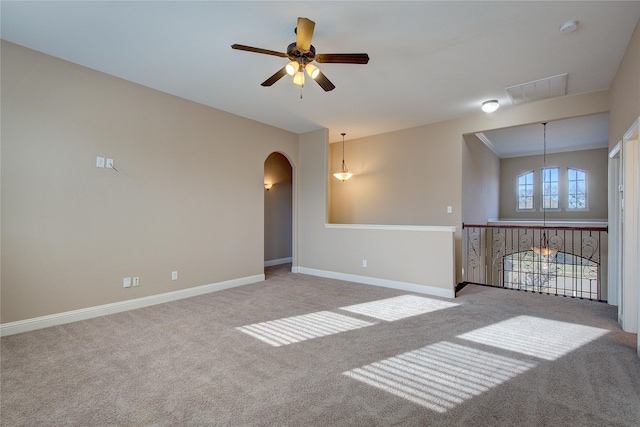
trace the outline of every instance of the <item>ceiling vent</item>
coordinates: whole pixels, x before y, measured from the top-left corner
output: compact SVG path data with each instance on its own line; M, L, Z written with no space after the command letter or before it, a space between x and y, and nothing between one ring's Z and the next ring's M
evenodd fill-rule
M544 99L562 96L566 95L566 87L567 73L563 74L513 86L507 87L506 90L513 104L516 105L537 101Z

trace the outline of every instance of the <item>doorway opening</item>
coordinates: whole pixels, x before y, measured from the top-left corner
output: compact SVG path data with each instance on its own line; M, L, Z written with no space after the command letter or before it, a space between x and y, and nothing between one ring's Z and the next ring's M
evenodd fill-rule
M287 157L281 153L275 152L269 155L264 163L264 257L265 275L268 269L272 271L281 271L286 267L290 272L293 261L293 168Z
M612 188L610 226L614 231L613 245L615 258L613 264L614 271L612 275L617 282L618 321L625 332L637 333L640 328L640 294L638 284L640 270L638 261L640 250L639 242L640 228L640 202L638 196L640 192L640 149L638 143L638 137L640 125L639 117L626 133L621 142L609 154L610 161L611 185L619 188ZM637 348L640 356L640 340Z

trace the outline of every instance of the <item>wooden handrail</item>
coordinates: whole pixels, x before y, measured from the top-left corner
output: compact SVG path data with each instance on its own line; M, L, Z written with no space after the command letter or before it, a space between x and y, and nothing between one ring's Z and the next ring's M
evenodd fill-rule
M596 227L587 227L565 226L552 226L522 225L500 225L478 224L467 224L463 223L462 226L463 229L468 228L494 228L517 229L535 229L558 230L581 231L589 231L608 232L608 226Z

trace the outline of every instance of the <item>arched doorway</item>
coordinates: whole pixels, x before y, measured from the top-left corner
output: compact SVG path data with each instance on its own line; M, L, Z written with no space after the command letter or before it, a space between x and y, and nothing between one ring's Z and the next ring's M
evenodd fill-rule
M282 153L274 152L269 155L264 163L264 181L265 185L264 196L264 262L265 268L269 267L291 265L293 258L293 250L292 246L293 236L293 170L290 162Z

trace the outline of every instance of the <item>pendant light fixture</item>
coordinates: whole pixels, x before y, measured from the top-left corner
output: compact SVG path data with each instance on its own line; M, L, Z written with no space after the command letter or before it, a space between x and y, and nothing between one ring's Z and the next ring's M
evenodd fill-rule
M548 257L556 253L558 249L554 249L549 246L549 242L548 238L546 234L546 206L544 200L544 191L542 188L541 192L541 196L543 215L543 229L541 238L539 246L533 246L532 250L537 254L544 257ZM544 127L543 142L543 177L542 182L544 188L544 174L546 170L546 128L547 122L542 123Z
M300 98L302 99L302 89L305 84L305 78L304 73L305 69L310 78L315 80L319 76L320 72L319 68L312 64L307 64L296 61L290 61L285 67L286 73L293 77L293 83L300 86L301 88Z
M344 158L344 138L346 134L347 133L341 133L342 137L342 161L341 168L339 172L333 174L333 176L340 180L344 182L345 181L349 179L353 176L353 173L350 173L346 167L345 161Z

